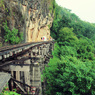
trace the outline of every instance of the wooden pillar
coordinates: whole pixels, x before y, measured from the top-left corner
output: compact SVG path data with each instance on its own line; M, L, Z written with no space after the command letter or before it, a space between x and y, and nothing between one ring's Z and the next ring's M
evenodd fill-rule
M44 55L47 55L47 48L45 46L44 51Z
M42 91L41 80L41 74L40 67L38 67L38 71L39 81L39 87L40 91L39 95L42 95Z
M44 55L44 51L42 47L41 49L41 55L43 56Z
M31 73L32 71L31 78L31 84L33 88L39 88L40 89L40 93L42 93L41 80L41 73L39 64L36 62L32 65L32 68ZM38 94L41 95L43 94Z
M16 71L16 80L20 81L20 71Z
M50 44L48 44L47 47L47 54L50 53Z
M32 82L33 88L34 86L34 82L35 78L34 80L35 76L35 73L34 75L35 69L35 67L33 67L33 71L32 76L33 74Z
M39 53L39 55L43 55L43 48L44 47L40 46Z
M22 83L24 78L23 71L20 71L20 80Z
M11 82L11 87L13 90L13 84L14 84L12 80ZM11 72L12 78L14 75L13 71L12 70Z
M31 85L30 84L30 65L27 71L24 71L24 76L25 84ZM25 64L31 64L30 58L29 60L24 61ZM29 87L26 87L26 89L29 93L30 90Z
M30 72L26 71L24 71L25 84L31 85L30 84ZM26 89L29 93L30 90L29 87L26 87Z
M39 47L38 54L39 55L41 55L41 47Z
M16 71L16 80L20 81L20 71ZM16 89L19 90L19 86L15 83L16 85Z

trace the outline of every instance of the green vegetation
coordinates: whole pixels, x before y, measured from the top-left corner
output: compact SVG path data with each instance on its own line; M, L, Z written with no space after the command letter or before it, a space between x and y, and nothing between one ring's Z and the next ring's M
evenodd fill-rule
M49 0L50 4L49 5L49 10L51 14L53 12L54 14L55 8L55 0Z
M8 1L10 2L6 2L6 0L0 0L0 9L1 13L0 18L0 37L1 35L0 41L1 45L0 43L0 47L3 46L10 44L17 44L21 42L23 42L21 41L25 38L23 38L23 34L21 30L24 30L20 28L21 26L19 25L23 25L25 23L24 20L24 19L18 7L18 6L13 5L15 6L9 6L13 4L14 3L10 0Z
M71 10L65 8L59 7L56 3L55 14L55 15L52 27L51 28L51 36L56 40L55 47L53 53L52 52L53 57L50 61L48 65L45 69L43 74L44 80L45 78L47 82L46 91L46 95L95 95L95 56L94 58L95 52L95 37L95 24L83 21L82 21L73 13L71 13Z
M49 8L49 12L52 13L55 11L55 0L41 0L42 7L48 4L47 8Z
M3 27L5 31L5 37L4 35L5 42L8 42L12 44L16 44L20 43L23 39L23 33L18 33L18 29L14 28L13 27L12 32L7 25L7 21L3 23L5 25Z
M4 87L4 88L2 92L1 94L0 92L0 95L22 95L17 93L16 94L16 89L13 90L15 91L10 91L6 89L9 87Z
M94 92L95 84L95 79L94 75L95 70L95 66L94 62L83 62L79 60L75 57L73 57L69 55L67 56L61 56L61 59L54 57L54 58L50 60L49 67L45 69L44 75L47 80L48 85L47 86L47 95L95 95L95 90Z
M22 95L20 94L19 94L14 91L5 91L0 94L1 95Z
M5 9L4 1L2 0L0 0L0 7L4 9Z
M48 25L49 30L50 29L50 25Z

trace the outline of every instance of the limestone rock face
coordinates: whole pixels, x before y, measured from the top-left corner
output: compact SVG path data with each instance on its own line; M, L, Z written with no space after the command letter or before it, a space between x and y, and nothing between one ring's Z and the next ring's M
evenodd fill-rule
M52 24L54 15L53 12L54 6L52 2L55 0L4 0L4 4L5 8L0 8L1 12L5 12L5 13L0 13L2 17L6 17L5 18L8 22L8 26L9 26L11 30L14 27L18 29L20 31L18 32L23 32L24 36L24 42L34 42L41 41L41 38L42 36L46 36L47 40L51 39L50 38L50 28ZM4 19L0 22L1 25L3 21L4 23ZM6 8L8 11L6 12ZM3 31L1 28L1 32Z

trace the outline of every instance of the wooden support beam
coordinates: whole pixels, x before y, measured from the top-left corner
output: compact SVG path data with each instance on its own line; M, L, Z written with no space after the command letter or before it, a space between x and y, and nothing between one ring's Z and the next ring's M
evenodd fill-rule
M20 81L20 71L16 71L16 80Z
M0 56L0 60L2 60L2 56Z
M30 84L30 72L24 71L25 84L31 85ZM26 88L28 91L29 93L30 90L27 86Z
M33 87L34 86L34 82L35 74L34 76L35 68L34 66L33 69L33 73L32 71L33 75L32 78L33 76L32 82Z
M23 88L16 82L14 80L14 83L25 93L23 94L27 94Z
M29 71L30 67L29 65L27 66L28 65L24 66L22 65L23 66L15 65L10 65L2 68L5 70L12 71Z
M0 64L0 68L5 67L3 66L9 65L16 62L24 62L25 60L29 60L31 58L29 57L25 57L20 59L19 59L6 62L4 62Z
M11 87L13 91L13 86L14 84L12 80L11 83ZM14 74L13 71L11 71L11 75L13 78Z
M11 78L11 80L24 85L30 88L31 90L31 86L22 82L17 80L13 78Z

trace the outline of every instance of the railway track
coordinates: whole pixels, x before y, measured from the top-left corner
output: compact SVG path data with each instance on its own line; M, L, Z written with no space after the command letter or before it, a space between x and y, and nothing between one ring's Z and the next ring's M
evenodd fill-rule
M53 41L45 41L43 42L31 42L22 44L14 45L6 46L5 48L5 46L0 48L0 55L1 56L5 54L5 55L10 53L11 52L15 52L15 54L17 50L19 53L19 49L21 51L26 49L30 49L28 48L33 47L31 48L35 47L45 44L55 42ZM1 60L2 59L0 56L0 59Z
M33 48L41 46L45 44L54 43L54 41L44 41L42 42L32 42L21 44L15 45L5 46L0 48L0 61L4 59L8 58L14 55L18 55L17 54L22 52L25 51L30 50L28 49Z
M20 44L15 45L5 46L0 48L0 53L4 51L11 50L11 49L22 48L20 47L24 48L23 47L32 45L32 46L44 44L52 42L55 42L53 41L46 41L42 42L31 42Z

